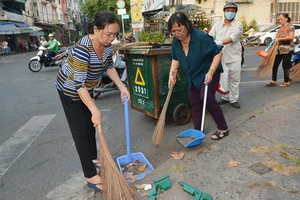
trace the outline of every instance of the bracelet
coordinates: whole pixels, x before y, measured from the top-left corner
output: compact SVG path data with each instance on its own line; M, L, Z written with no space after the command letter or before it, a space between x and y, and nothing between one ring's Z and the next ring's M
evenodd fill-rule
M208 70L214 73L217 72L213 69L211 68Z

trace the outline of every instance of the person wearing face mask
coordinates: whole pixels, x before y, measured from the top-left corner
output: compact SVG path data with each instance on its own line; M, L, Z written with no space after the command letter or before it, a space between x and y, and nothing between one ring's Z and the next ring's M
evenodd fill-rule
M225 91L220 102L217 103L221 104L230 103L233 107L238 109L242 106L238 103L239 93L239 88L241 73L242 50L242 46L240 42L240 38L243 32L242 24L239 20L235 19L238 10L238 6L233 2L227 2L223 8L224 14L224 18L216 22L209 33L214 39L217 45L221 45L225 47L222 49L223 54L221 62L225 73L222 73L220 83L222 91Z
M72 48L67 61L58 72L55 84L72 134L76 149L80 159L83 172L89 187L99 192L102 192L101 178L97 173L96 168L100 168L100 161L97 157L97 148L95 134L95 128L101 129L102 123L102 116L93 98L93 89L105 72L114 83L116 84L120 91L121 101L124 102L124 96L127 95L130 101L130 94L120 79L113 62L113 49L111 44L119 31L119 25L118 20L113 12L106 10L102 10L97 13L92 21L87 27L87 34L78 41Z

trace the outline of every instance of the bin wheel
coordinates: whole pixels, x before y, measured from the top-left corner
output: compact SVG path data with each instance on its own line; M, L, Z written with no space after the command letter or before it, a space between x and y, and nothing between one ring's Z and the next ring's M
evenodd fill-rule
M173 118L176 124L180 125L184 125L185 124L189 121L191 116L191 112L190 107L186 104L182 104L184 103L177 105L173 112Z

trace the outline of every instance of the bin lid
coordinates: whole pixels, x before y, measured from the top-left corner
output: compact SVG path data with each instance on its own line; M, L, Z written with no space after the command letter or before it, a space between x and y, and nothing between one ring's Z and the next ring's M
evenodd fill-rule
M171 48L169 47L162 47L158 48L150 48L146 49L140 48L128 49L124 50L125 52L125 54L131 54L148 55L160 55L171 54Z

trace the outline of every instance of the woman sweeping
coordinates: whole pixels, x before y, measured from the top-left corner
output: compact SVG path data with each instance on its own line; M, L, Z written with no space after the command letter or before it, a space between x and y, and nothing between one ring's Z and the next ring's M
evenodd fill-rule
M193 26L191 22L183 12L175 12L170 18L168 22L168 29L174 37L172 44L172 59L169 78L169 88L172 82L175 83L176 79L176 73L179 66L182 68L186 76L188 87L189 100L191 105L192 115L195 129L200 130L203 104L204 92L205 84L209 84L207 100L207 109L216 123L217 125L217 131L212 135L211 139L216 140L222 139L229 134L229 132L223 113L215 98L215 94L217 90L221 72L223 72L223 69L220 63L222 54L221 52L222 47L216 45L212 37L205 33L193 28Z
M88 26L88 35L81 38L78 44L74 45L68 58L68 61L57 74L56 85L60 98L75 144L81 163L84 175L88 186L100 192L102 191L101 181L101 177L97 174L96 167L99 168L100 161L97 158L97 151L95 133L95 127L101 130L102 118L101 114L95 103L92 94L93 88L104 73L108 75L118 87L121 92L121 98L123 102L123 95L130 96L128 91L120 79L114 67L112 58L113 52L111 43L115 38L119 30L118 20L114 13L110 11L104 10L97 13L92 21Z
M285 87L290 86L289 72L287 71L292 67L291 63L292 51L294 47L293 39L295 33L294 26L290 23L291 19L286 13L282 13L278 15L277 19L280 25L282 25L278 31L276 35L275 44L278 43L278 49L277 53L272 70L272 81L271 81L265 85L270 86L276 86L277 84L277 74L279 65L282 60L282 65L284 73L284 82L279 86L281 87Z

